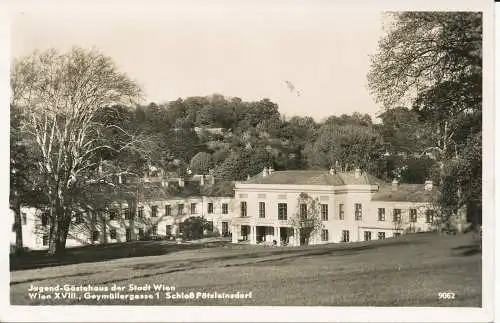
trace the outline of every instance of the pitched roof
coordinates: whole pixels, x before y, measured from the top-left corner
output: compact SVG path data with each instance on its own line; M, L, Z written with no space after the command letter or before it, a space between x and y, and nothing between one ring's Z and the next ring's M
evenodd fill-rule
M329 185L333 186L352 185L369 185L382 184L383 181L369 174L362 173L360 177L356 178L353 172L330 174L329 171L317 170L290 170L286 171L275 171L270 175L263 177L261 173L242 183L245 184L276 184L287 185L285 184L294 185Z
M429 191L424 189L424 184L399 184L398 189L393 191L392 184L386 184L381 186L380 185L378 192L374 193L372 197L372 201L382 201L419 202L430 202L437 196L438 192L436 187Z

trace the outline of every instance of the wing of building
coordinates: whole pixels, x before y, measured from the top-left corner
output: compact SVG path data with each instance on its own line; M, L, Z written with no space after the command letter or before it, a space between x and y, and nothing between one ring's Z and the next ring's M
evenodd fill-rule
M261 173L242 182L235 183L233 190L214 189L216 180L211 176L195 175L188 180L177 178L154 180L150 179L137 183L120 183L114 191L120 191L106 209L75 214L66 246L119 242L142 239L172 239L179 236L184 220L195 215L203 217L210 223L206 233L224 236L231 236L234 243L260 243L298 245L302 243L299 230L292 220L308 210L299 197L306 196L315 202L315 211L321 220L321 228L315 231L309 240L308 244L333 243L383 239L411 232L429 231L433 229L434 214L432 203L439 192L430 181L423 184L401 184L397 182L387 183L358 169L352 172L337 172L333 170L318 170L276 171L266 168ZM48 213L30 208L22 208L24 246L33 249L43 249L48 247ZM466 221L461 217L460 223Z

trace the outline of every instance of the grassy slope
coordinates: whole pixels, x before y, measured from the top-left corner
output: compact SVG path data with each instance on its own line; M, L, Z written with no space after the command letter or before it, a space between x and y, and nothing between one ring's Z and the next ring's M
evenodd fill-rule
M15 271L11 272L11 303L16 305L25 304L83 304L190 305L284 305L359 306L481 306L481 255L471 244L471 235L449 236L437 236L430 233L382 241L289 248L270 248L240 245L230 245L199 249L174 251L170 245L166 255L126 258L116 260ZM176 287L177 292L201 291L236 292L252 291L252 300L164 300L112 301L30 300L27 293L30 284L41 286L53 286L57 284L127 285L132 284L140 285L162 283ZM438 300L438 293L444 291L455 292L456 300Z

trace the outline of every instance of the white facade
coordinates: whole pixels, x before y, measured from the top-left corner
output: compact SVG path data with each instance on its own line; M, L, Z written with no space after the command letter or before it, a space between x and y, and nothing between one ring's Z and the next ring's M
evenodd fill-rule
M207 233L229 236L231 232L230 224L234 200L230 197L203 197L173 198L163 200L139 202L138 209L134 211L138 216L131 220L129 215L131 214L126 203L116 203L108 210L111 212L99 212L74 216L69 231L66 246L71 247L93 244L112 243L134 240L138 240L144 237L164 239L180 237L180 224L189 217L200 216L204 217L212 226ZM48 216L44 219L43 211L32 208L21 208L22 217L23 243L25 247L34 250L47 249L49 232ZM11 235L11 245L15 244L15 231ZM12 221L14 221L12 209Z
M301 245L299 229L293 227L291 220L299 211L299 194L304 193L319 203L318 212L323 226L309 238L309 244L333 243L383 239L411 232L428 231L432 229L432 206L421 197L433 190L431 184L408 186L398 192L399 185L379 183L374 184L371 177L360 177L359 173L340 175L332 172L284 171L263 175L235 185L234 197L193 196L184 198L175 197L144 201L139 201L137 209L130 211L127 203L116 203L106 212L84 214L74 217L67 240L67 247L83 245L121 242L146 238L173 239L180 236L180 227L187 218L194 216L204 217L211 225L206 234L232 236L232 243ZM22 208L23 243L30 249L48 249L48 225L42 225L43 212L32 208ZM133 220L129 219L133 213L138 214ZM14 231L10 240L15 243ZM385 192L379 188L384 185Z
M296 245L301 245L297 228L292 228L290 218L295 216L299 211L299 195L304 192L311 198L319 201L318 215L322 220L322 228L318 230L310 237L309 244L333 243L383 239L392 237L411 232L428 231L432 229L432 216L426 219L427 210L433 211L430 203L419 201L387 201L373 200L374 195L379 191L379 185L370 183L361 184L333 185L301 185L274 183L271 177L261 182L237 183L235 190L235 201L237 205L232 223L233 229L233 242L264 243ZM287 220L278 218L279 204L286 205L287 213ZM361 175L357 174L352 177L356 179ZM246 207L246 214L240 209ZM258 210L265 208L265 214ZM425 189L423 184L421 190ZM331 176L335 175L330 171ZM263 176L273 176L269 174Z

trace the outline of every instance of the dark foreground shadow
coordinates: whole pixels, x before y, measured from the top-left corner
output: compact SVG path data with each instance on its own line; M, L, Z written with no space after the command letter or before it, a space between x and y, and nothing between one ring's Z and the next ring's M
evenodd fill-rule
M452 249L452 253L455 255L462 256L470 256L478 254L482 252L480 243L474 243L472 244L459 246Z
M142 241L78 247L66 249L64 253L56 256L48 254L46 250L29 251L19 255L10 254L10 271L24 270L73 264L104 261L122 258L136 257L155 256L163 255L178 251L187 250L193 250L205 248L214 248L224 246L230 243L229 241L218 241L202 243L182 244L177 244L172 242L158 241Z
M181 244L165 241L139 241L118 243L102 245L92 245L65 249L64 253L57 256L49 255L46 250L29 251L19 255L10 255L10 271L16 271L92 262L98 262L124 258L137 257L158 256L180 251L224 247L228 247L228 250L235 249L242 249L241 253L218 257L211 257L198 261L207 262L257 258L276 255L280 255L287 258L328 255L346 255L369 249L409 244L421 243L421 241L402 239L390 239L379 241L315 245L296 247L267 247L251 245L234 245L228 239L201 243ZM153 265L139 265L137 269L145 269Z

